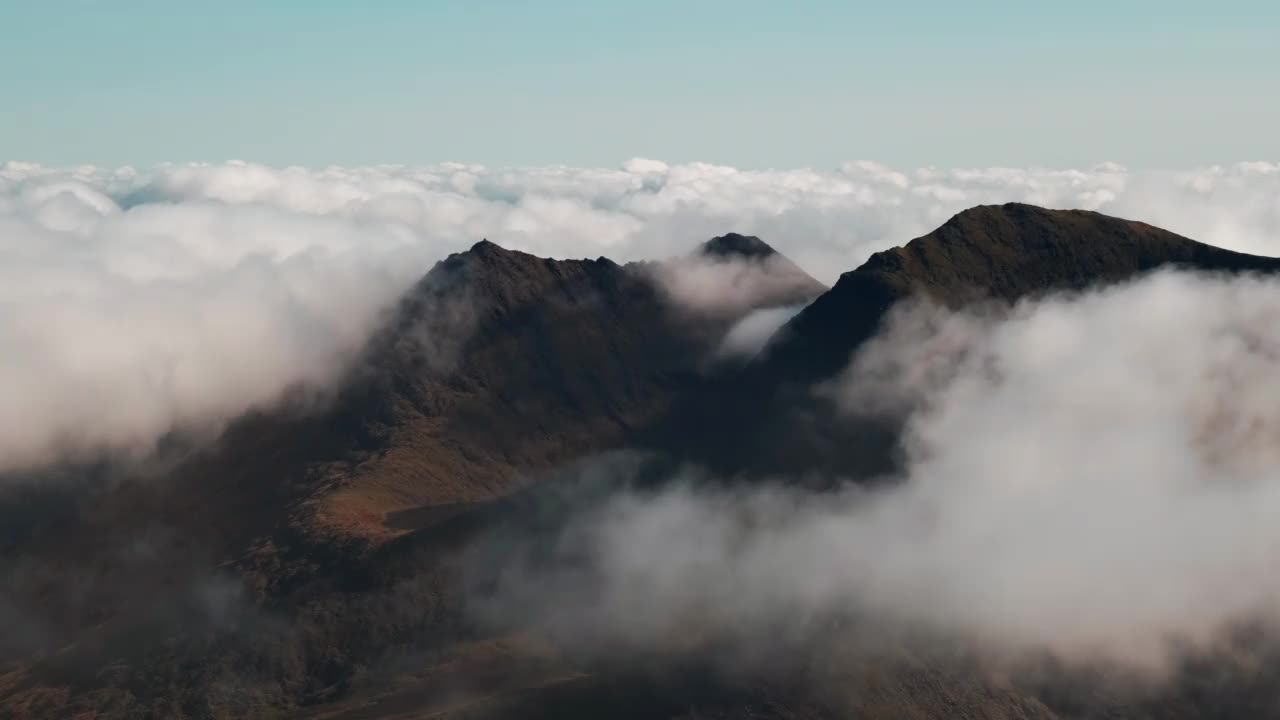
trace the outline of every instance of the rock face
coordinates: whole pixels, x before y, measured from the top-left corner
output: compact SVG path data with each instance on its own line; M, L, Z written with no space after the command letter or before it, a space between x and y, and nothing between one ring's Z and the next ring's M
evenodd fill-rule
M863 666L856 677L829 677L840 701L781 676L730 681L684 659L640 667L584 667L528 634L495 634L473 625L463 604L459 560L478 533L521 509L541 477L578 457L613 448L638 446L740 473L817 469L870 477L891 461L894 427L835 427L809 389L843 367L896 301L921 293L953 306L984 297L1012 300L1053 290L1117 282L1168 264L1224 272L1276 271L1280 261L1216 249L1145 224L1089 213L1010 204L966 210L932 233L876 255L828 290L758 238L732 234L714 238L683 260L625 265L598 260L546 260L484 242L440 262L401 300L340 389L234 423L215 447L194 449L145 475L105 473L88 493L74 476L44 491L28 482L0 499L0 585L0 718L143 717L483 718L620 716L643 718L995 717L1034 718L1097 716L1199 717L1212 706L1265 716L1277 698L1245 677L1187 684L1184 695L1125 706L1107 696L1070 694L1065 679L1016 688L991 682L976 670L901 656ZM750 364L723 368L706 360L728 328L754 309L808 303ZM713 312L692 312L668 282L685 280L683 262L737 292L744 281L769 280Z

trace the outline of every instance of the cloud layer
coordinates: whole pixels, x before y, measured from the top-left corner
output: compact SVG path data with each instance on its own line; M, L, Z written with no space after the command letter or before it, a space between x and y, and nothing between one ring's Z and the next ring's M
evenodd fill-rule
M502 169L456 164L419 168L271 168L245 163L106 169L89 167L54 169L12 162L0 166L0 368L0 471L29 467L71 454L107 449L144 452L171 429L211 429L251 407L268 405L293 385L330 385L376 324L381 311L436 260L485 236L507 247L559 257L657 258L685 253L698 242L731 230L759 235L827 283L874 252L925 233L968 205L1016 200L1063 207L1083 207L1139 218L1209 242L1253 252L1272 252L1280 227L1280 164L1250 163L1178 173L1133 173L1109 164L1081 171L999 169L899 171L863 161L831 170L746 171L711 165L632 160L619 169L553 167Z
M1009 308L954 312L927 305L900 307L885 330L860 352L845 375L821 391L837 395L849 413L903 413L906 459L900 482L873 490L854 485L828 492L807 491L790 482L746 488L718 485L695 470L678 475L673 488L623 491L575 517L557 543L560 561L515 568L506 578L509 604L573 641L619 649L648 649L701 634L731 638L749 648L775 648L788 631L814 631L846 617L871 617L875 628L928 628L1008 658L1046 651L1078 663L1115 662L1142 671L1163 669L1174 647L1208 649L1233 622L1280 619L1280 577L1273 567L1280 545L1280 355L1280 284L1273 280L1162 273L1109 290L1046 299ZM615 461L589 471L614 478L632 471Z
M924 306L908 308L861 354L846 378L846 400L877 395L912 410L907 432L908 485L886 502L880 519L920 517L925 532L886 547L875 587L897 610L938 617L991 638L1012 642L1040 641L1065 654L1110 653L1126 659L1158 658L1170 639L1204 643L1231 621L1261 613L1273 620L1280 609L1280 583L1273 566L1280 533L1267 518L1280 511L1280 313L1280 283L1273 279L1211 277L1163 273L1112 290L1020 305L1002 317L991 313L951 313ZM881 526L890 536L910 525L896 522Z

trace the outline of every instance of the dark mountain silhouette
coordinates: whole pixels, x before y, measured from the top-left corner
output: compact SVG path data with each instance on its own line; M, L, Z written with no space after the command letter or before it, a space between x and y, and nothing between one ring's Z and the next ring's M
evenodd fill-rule
M843 274L832 290L795 317L776 339L768 363L776 375L803 381L831 375L848 362L850 351L871 334L888 306L907 296L920 293L952 306L984 298L1012 300L1058 290L1073 290L1126 280L1160 267L1175 266L1204 271L1273 271L1280 267L1280 260L1238 253L1210 246L1143 223L1080 210L1050 210L1026 204L1012 203L999 206L978 206L957 214L936 230L901 247L878 252L856 270Z
M714 238L704 243L700 249L701 253L708 256L727 258L750 258L761 259L779 255L772 247L757 237L753 236L746 236L736 233L730 233Z
M1165 717L1263 717L1276 706L1274 675L1188 672L1173 694L1135 699L1108 694L1095 683L1052 668L1031 683L992 682L977 668L929 657L888 657L865 662L850 676L823 676L823 693L789 675L725 677L689 655L598 665L565 654L530 632L496 632L472 623L464 603L461 558L488 529L530 512L559 467L585 455L626 445L649 448L671 463L691 459L738 473L828 469L868 477L892 460L893 425L834 423L811 391L812 383L839 371L895 302L919 293L956 306L985 296L1008 300L1058 289L1116 282L1168 264L1218 271L1274 271L1280 262L1213 248L1144 224L1091 213L1009 205L973 208L906 246L879 253L827 290L759 239L730 233L703 244L691 258L767 270L779 281L729 313L691 314L663 288L669 264L541 259L484 241L437 264L396 307L342 387L320 398L306 396L234 423L216 446L194 448L145 474L112 473L89 492L32 489L30 481L0 500L0 512L17 518L0 535L0 623L24 632L0 639L0 718L488 718ZM726 330L752 309L815 299L749 365L725 367L705 362ZM817 649L805 662L821 670L826 664Z

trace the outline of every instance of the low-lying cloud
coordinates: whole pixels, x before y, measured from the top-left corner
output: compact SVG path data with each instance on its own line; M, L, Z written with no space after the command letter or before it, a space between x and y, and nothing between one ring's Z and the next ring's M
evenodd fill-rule
M717 355L722 358L748 358L756 356L780 328L803 309L804 305L789 305L785 306L763 308L749 313L736 322L726 333L717 349Z
M826 289L780 254L762 258L685 257L652 264L652 271L658 285L673 304L682 309L704 316L728 318L740 317L755 309L790 305L816 298Z
M229 206L205 201L139 205L124 211L108 196L83 188L50 192L41 186L14 193L0 217L0 389L0 471L29 468L101 450L146 453L168 431L209 431L252 408L272 403L295 386L328 387L360 350L384 310L420 273L430 257L403 229L336 218L312 217L265 206Z
M696 637L731 638L747 648L773 648L791 631L820 632L845 617L870 618L872 627L926 629L1008 658L1047 652L1073 663L1115 662L1143 672L1164 668L1176 649L1208 649L1228 625L1245 620L1274 621L1280 611L1280 577L1273 566L1280 547L1280 475L1280 284L1271 279L1204 276L1165 272L1107 290L1024 302L1012 308L951 311L923 304L904 306L857 356L846 374L820 389L854 415L891 413L905 418L903 469L893 483L816 492L788 482L748 486L719 484L696 470L685 470L665 487L622 491L578 514L558 536L550 558L512 566L499 585L497 613L515 608L567 641L600 650L654 650ZM630 466L612 461L590 471L604 477L628 476Z
M683 255L697 243L730 230L759 235L825 283L861 263L869 254L925 233L966 206L1015 200L1061 207L1082 207L1142 219L1211 243L1254 252L1271 252L1280 231L1280 164L1249 163L1177 173L1135 173L1113 165L1066 171L1006 169L898 171L871 163L851 163L833 170L746 171L720 166L635 160L618 169L552 167L499 169L455 163L429 167L275 168L236 162L214 165L167 165L150 169L50 168L15 162L0 165L0 349L0 473L103 450L145 453L173 429L214 429L248 409L272 404L291 387L333 385L393 301L436 260L486 237L510 248L559 257L610 257L620 261Z
M863 412L865 397L878 395L912 411L906 431L907 481L888 504L923 514L929 528L922 541L894 546L875 586L899 609L939 618L998 641L1043 643L1069 656L1097 652L1130 659L1158 657L1170 639L1206 644L1227 622L1280 611L1280 582L1273 565L1280 534L1267 519L1280 509L1280 304L1280 284L1276 280L1161 273L1122 287L1018 305L1003 316L988 310L952 313L922 305L902 311L854 363L843 390L847 411Z

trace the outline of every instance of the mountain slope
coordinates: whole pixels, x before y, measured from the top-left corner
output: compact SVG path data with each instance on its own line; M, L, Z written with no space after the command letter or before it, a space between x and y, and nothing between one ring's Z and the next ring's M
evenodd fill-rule
M1249 255L1216 248L1144 223L1081 210L1052 210L1013 202L1002 206L979 206L963 211L932 232L899 247L876 253L856 270L844 274L833 288L794 318L773 340L768 359L769 370L779 377L804 382L832 375L848 362L850 352L874 331L885 310L894 303L916 293L953 306L987 297L1011 301L1056 290L1074 290L1126 280L1157 268L1172 266L1205 271L1243 272L1280 270L1280 259Z

